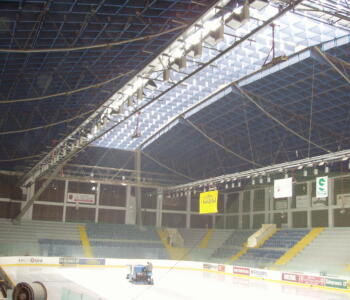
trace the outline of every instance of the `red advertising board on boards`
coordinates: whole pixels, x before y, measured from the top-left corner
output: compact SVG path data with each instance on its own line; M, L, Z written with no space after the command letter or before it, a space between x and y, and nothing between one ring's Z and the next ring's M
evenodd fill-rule
M292 282L299 282L299 276L300 276L299 274L287 273L282 273L282 280Z
M218 271L221 272L225 272L225 265L218 265Z
M235 266L233 268L233 273L236 274L246 275L249 276L250 274L250 268Z
M325 281L323 277L316 276L304 275L300 275L299 277L299 281L300 283L314 285L323 286L325 285Z

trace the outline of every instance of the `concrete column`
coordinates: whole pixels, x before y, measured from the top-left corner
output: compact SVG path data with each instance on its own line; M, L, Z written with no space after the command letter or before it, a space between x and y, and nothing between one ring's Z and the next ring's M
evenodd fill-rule
M132 196L131 193L131 187L132 186L128 185L126 187L126 212L125 223L128 224L136 224L136 200L135 196Z
M243 225L243 191L240 191L239 194L239 211L238 228L241 229L242 229Z
M250 190L250 203L249 220L250 220L249 223L249 228L252 229L253 227L253 206L255 190L251 189L253 190Z
M274 217L273 219L274 211L274 201L275 201L273 193L273 188L271 185L268 189L269 197L269 204L270 202L269 209L270 214L269 212L270 219L269 217L269 223L272 224L274 223Z
M65 222L66 220L66 216L67 202L68 186L68 182L69 184L68 180L65 180L65 185L64 198L63 209L62 222Z
M270 198L269 187L267 187L264 189L265 193L265 205L264 222L265 224L269 224L270 223L269 218L270 202Z
M157 197L156 220L156 227L161 227L162 223L162 215L163 197L163 190L162 188L158 188L157 191Z
M308 181L307 184L307 197L308 201L307 212L307 227L310 228L312 227L312 213L311 215L312 207L312 181Z
M187 200L186 205L186 228L190 228L190 224L191 210L191 199L192 191L190 191L186 196L186 202Z
M328 216L328 226L330 227L334 227L334 216L333 212L334 200L334 178L328 178Z
M100 192L101 184L99 183L97 183L96 192L96 202L95 217L95 223L98 223L98 216L99 210L100 196Z
M224 195L224 208L223 223L224 221L223 226L223 228L226 229L226 217L227 213L226 209L227 205L227 199L228 195L226 192Z
M287 226L288 228L292 228L293 227L292 216L291 205L292 207L292 197L288 197L287 200Z

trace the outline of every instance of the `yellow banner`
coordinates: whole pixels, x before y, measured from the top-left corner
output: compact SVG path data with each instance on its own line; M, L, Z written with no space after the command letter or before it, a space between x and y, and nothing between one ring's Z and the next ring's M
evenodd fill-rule
M218 191L216 190L214 191L210 191L202 193L200 193L200 214L215 213L217 213L218 193Z

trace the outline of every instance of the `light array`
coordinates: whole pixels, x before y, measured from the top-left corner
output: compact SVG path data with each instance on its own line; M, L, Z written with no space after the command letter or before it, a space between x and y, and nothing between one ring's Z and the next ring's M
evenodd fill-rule
M270 18L279 14L279 8L273 3L268 6L266 0L251 0L242 7L229 11L224 7L231 1L227 0L222 0L210 9L175 41L109 99L94 113L38 163L24 176L23 182L28 180L32 176L36 178L52 168L65 162L83 147L92 142L97 146L134 150L172 119L200 101L221 86L259 70L271 49L272 40L270 26L265 26L262 30L243 43L237 42L243 37L255 30ZM277 26L276 35L276 49L277 55L290 55L302 49L346 34L346 31L326 24L321 24L306 17L292 12L288 12L274 22ZM138 122L142 135L133 139L133 132ZM200 67L212 60L214 62L203 68ZM219 54L231 47L223 56ZM136 111L140 111L141 115L139 120ZM193 71L194 75L188 77Z
M344 162L349 160L350 156L350 149L341 151L295 161L283 163L246 171L223 175L218 177L201 180L171 187L166 191L173 192L184 193L194 191L206 191L221 186L226 189L238 187L241 187L243 181L249 179L251 184L254 185L259 182L261 184L265 182L270 184L272 175L278 173L283 174L288 177L288 172L295 170L303 170L303 176L305 177L311 175L308 172L307 168L314 168L313 175L317 176L319 171L319 167L324 168L324 173L328 174L330 170L328 165L338 162ZM348 167L350 170L350 160L348 163Z
M134 150L172 119L184 112L220 87L228 84L260 69L270 50L272 42L271 33L271 28L267 27L251 39L237 46L210 65L200 71L169 91L154 102L143 109L139 126L143 135L137 139L132 139L131 134L136 122L136 116L132 117L97 141L95 145L104 147ZM347 31L324 24L319 24L305 17L289 12L283 17L274 22L277 28L276 33L276 55L289 55L306 48L345 35ZM268 6L262 11L251 9L250 15L251 19L235 30L226 25L224 29L224 35L225 39L218 41L216 45L204 44L201 57L194 59L188 59L186 66L181 72L171 71L171 77L174 82L184 79L186 75L197 69L199 65L205 63L230 46L240 37L244 36L253 30L263 22L277 13L278 9L272 6ZM157 84L157 89L152 91L145 91L146 98L145 102L156 97L163 91L169 88L173 83L162 81L163 74L155 73L151 77ZM278 69L277 65L274 70Z

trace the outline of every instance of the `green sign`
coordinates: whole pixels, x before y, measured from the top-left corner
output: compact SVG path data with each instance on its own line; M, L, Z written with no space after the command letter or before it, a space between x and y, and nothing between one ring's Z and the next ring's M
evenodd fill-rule
M328 197L328 176L323 176L325 177L317 177L316 180L316 197L319 198L323 198Z
M325 278L325 286L335 288L347 289L347 282L346 280L330 278Z

